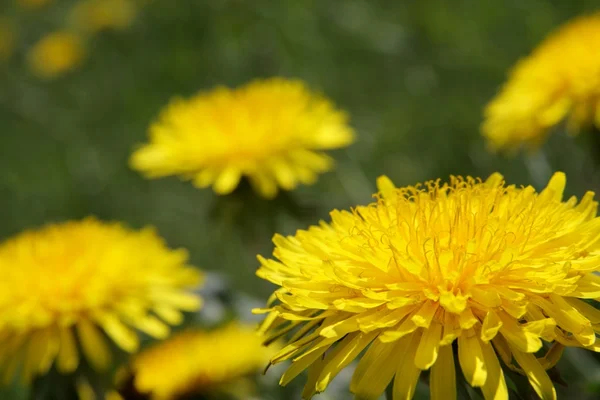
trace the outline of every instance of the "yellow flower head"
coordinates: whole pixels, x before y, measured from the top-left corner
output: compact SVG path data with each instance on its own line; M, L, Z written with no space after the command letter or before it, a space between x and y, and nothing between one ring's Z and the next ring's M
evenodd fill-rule
M593 124L600 128L600 52L600 13L574 19L548 37L532 54L518 63L500 93L490 102L485 111L485 120L482 127L483 134L493 149L516 149L523 144L534 147L542 143L546 137L550 128L567 118L571 133L586 125Z
M0 372L9 380L20 367L25 381L38 374L45 374L54 363L61 372L67 373L75 370L80 362L76 337L88 363L99 370L108 367L112 354L104 335L125 351L132 352L138 349L139 342L136 329L158 338L165 338L169 333L168 325L182 322L182 311L194 311L200 307L200 299L189 291L200 283L200 274L196 269L186 265L188 255L184 249L170 250L151 228L135 232L116 223L103 223L93 219L50 225L37 231L27 231L0 244L0 342Z
M40 78L48 79L52 79L71 71L81 64L84 58L85 53L82 41L77 35L67 32L54 32L42 38L30 51L28 56L28 60L31 71Z
M73 24L80 29L86 31L95 32L108 29L122 30L130 26L134 19L137 11L134 0L83 0L76 3L71 12L70 17Z
M262 370L274 351L262 345L263 337L257 333L255 327L241 325L235 322L225 327L212 331L192 330L183 332L166 341L148 349L137 356L132 363L132 371L135 389L141 393L150 394L152 400L163 400L172 399L184 394L209 392L223 385L230 384L237 379Z
M595 335L600 329L600 312L583 300L600 298L600 277L594 273L600 269L600 218L596 218L597 203L589 191L578 204L575 197L562 201L566 175L557 172L540 194L531 187L505 186L501 175L494 174L484 182L471 178L452 178L450 183L428 182L423 185L397 189L385 176L378 180L379 194L376 204L356 207L352 212L332 211L331 221L287 237L274 236L276 262L259 257L261 265L257 275L280 286L272 297L267 313L262 329L275 338L291 330L290 343L271 359L272 364L291 358L293 362L280 381L284 385L308 367L308 379L303 396L307 398L323 390L336 375L365 349L352 378L350 389L361 399L377 399L395 375L393 387L394 399L412 398L421 371L430 370L431 398L447 400L455 398L455 369L452 343L457 341L459 365L469 385L481 388L485 399L508 399L507 387L498 357L510 368L525 374L541 399L556 399L556 392L545 370L557 362L564 346L576 346L598 351L600 347ZM545 344L542 358L535 357Z
M10 58L13 52L15 43L15 34L13 25L9 19L5 17L0 17L0 61L4 61Z
M225 194L234 190L242 176L246 176L257 191L267 198L275 196L279 187L290 191L299 183L309 184L315 181L317 173L331 169L332 161L322 150L346 146L353 141L353 131L347 124L347 115L336 109L331 102L320 95L310 92L301 81L274 78L266 80L258 80L234 90L222 87L207 93L201 93L188 100L176 99L164 110L159 119L150 129L150 143L142 147L133 154L131 161L132 167L152 178L175 174L191 179L198 188L212 186L216 193Z

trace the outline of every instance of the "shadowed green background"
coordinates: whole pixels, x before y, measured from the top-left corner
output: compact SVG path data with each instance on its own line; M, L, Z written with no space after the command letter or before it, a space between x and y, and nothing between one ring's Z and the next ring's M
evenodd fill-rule
M241 291L261 300L267 297L273 286L255 277L256 254L270 255L273 232L289 234L325 218L330 210L370 202L376 176L386 174L399 186L453 174L485 177L498 170L512 183L542 187L555 169L568 172L568 193L580 196L587 190L600 190L600 181L588 137L570 138L559 131L537 155L498 156L487 152L479 131L484 106L505 79L508 68L563 21L597 7L597 1L449 1L437 0L407 1L314 0L246 1L154 1L149 2L128 31L104 33L92 39L88 61L77 71L49 83L30 76L24 62L25 52L41 35L61 26L68 1L61 1L44 11L24 12L5 4L3 14L18 19L18 49L8 64L0 67L0 239L43 224L94 215L105 220L123 220L132 226L155 225L171 246L189 248L192 263L223 275L232 291ZM281 197L273 203L242 193L220 198L210 190L198 190L174 177L147 181L127 167L128 155L146 136L147 126L173 95L187 95L222 84L236 86L255 78L275 75L300 78L333 99L338 106L348 111L359 138L350 148L331 152L337 160L337 169L320 177L318 183ZM597 394L581 392L600 385L600 365L594 356L572 351L565 356L561 372L570 387L559 389L568 395L596 398ZM350 398L344 387L327 398ZM274 392L264 398L284 398Z

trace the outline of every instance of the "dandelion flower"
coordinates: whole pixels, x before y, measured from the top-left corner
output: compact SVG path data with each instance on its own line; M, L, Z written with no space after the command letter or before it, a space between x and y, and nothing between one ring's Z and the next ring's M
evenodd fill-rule
M421 372L429 369L431 399L455 399L455 369L460 367L469 385L481 388L485 399L508 399L507 387L499 359L508 367L524 374L541 399L556 399L555 389L545 370L556 364L565 345L600 350L595 334L600 330L600 312L584 300L600 298L600 277L594 273L600 269L600 219L596 217L597 203L589 191L578 203L575 197L562 201L566 179L564 173L556 173L540 194L531 187L505 186L502 176L495 173L485 181L454 176L449 183L434 181L412 187L396 188L387 177L379 177L377 203L347 211L332 211L330 224L325 222L289 237L274 236L276 260L260 258L259 276L279 286L266 309L255 311L268 313L261 328L272 338L292 332L289 344L272 358L271 363L294 360L281 379L283 386L308 367L308 380L303 395L304 399L324 390L332 379L355 358L360 358L349 387L360 399L378 399L394 376L393 399L411 399ZM452 343L456 343L459 365L455 367Z
M158 177L175 174L192 180L197 187L212 187L218 194L228 194L236 188L242 176L247 177L255 189L265 197L270 198L276 195L279 186L287 191L295 188L298 183L309 184L314 182L318 173L330 170L333 161L322 150L344 147L353 141L353 132L347 124L347 115L336 109L330 101L320 95L310 92L301 81L276 78L259 80L236 89L221 87L207 93L201 93L188 100L176 99L163 111L159 119L150 127L150 142L132 154L131 165L149 177Z
M13 25L9 19L5 17L0 17L0 61L4 61L9 59L12 54L14 49L15 39L15 34Z
M130 26L135 18L137 10L134 1L130 0L84 0L76 3L70 13L70 18L73 24L79 29L91 32L96 32L109 29L122 30Z
M194 330L185 331L137 355L132 363L133 385L138 392L149 395L152 400L167 400L191 393L206 393L221 389L242 377L262 370L273 352L270 348L265 348L262 344L263 337L258 335L254 326L246 326L235 322L227 326L212 331Z
M485 111L485 120L482 127L483 134L493 149L516 149L522 145L536 147L544 141L551 128L566 119L570 132L575 133L583 127L594 124L600 128L600 54L597 50L600 46L600 12L592 15L580 17L569 22L547 38L533 53L518 63L500 93L490 102Z
M188 256L184 249L170 250L151 228L136 232L116 223L105 223L92 219L51 225L36 231L27 231L0 244L0 343L0 372L7 380L20 371L24 381L29 381L33 376L45 374L53 364L63 373L74 372L83 356L92 367L101 370L109 366L112 357L107 338L125 351L132 352L138 349L139 342L136 329L157 338L165 338L169 332L169 325L182 322L182 311L195 311L200 305L200 299L191 292L199 283L200 275L196 269L185 264Z
M81 64L84 58L85 53L82 41L76 34L60 31L49 34L41 39L30 51L28 56L28 60L31 71L40 78L47 79L52 79L71 71Z

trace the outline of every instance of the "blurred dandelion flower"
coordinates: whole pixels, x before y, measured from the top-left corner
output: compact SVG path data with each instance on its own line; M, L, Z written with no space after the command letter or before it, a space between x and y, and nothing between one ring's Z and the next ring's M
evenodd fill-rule
M0 268L2 272L0 283L0 371L8 381L20 370L24 380L28 381L35 375L44 375L54 363L60 372L67 373L75 370L80 362L79 347L90 365L100 371L111 363L111 351L105 335L119 347L128 352L137 351L139 343L135 328L157 338L165 338L169 333L168 325L182 322L182 311L194 311L200 307L200 299L190 291L200 283L201 276L197 270L185 264L188 256L184 249L170 250L151 228L135 232L116 223L105 223L92 219L51 225L36 231L25 232L0 244Z
M136 4L131 0L83 0L76 3L71 11L70 16L71 23L79 29L83 31L95 32L109 29L122 30L130 26L135 18L137 10Z
M255 327L233 323L227 326L211 331L195 330L185 331L135 356L131 369L134 387L138 392L150 395L152 400L169 400L181 395L195 393L207 393L216 390L228 390L234 381L262 370L275 351L271 348L266 348L262 345L263 337L257 333Z
M80 65L84 58L85 52L82 40L75 34L63 31L60 31L49 34L36 43L30 51L28 56L28 60L31 71L40 78L48 79L52 79L71 71Z
M0 16L0 61L4 61L9 59L13 53L15 42L15 36L14 27L12 23L8 18Z
M356 357L360 358L349 388L361 399L378 399L395 375L393 386L394 399L412 398L421 371L430 370L431 399L451 399L456 397L453 344L456 340L459 365L468 383L481 388L485 399L508 399L507 387L498 356L510 368L526 375L533 388L542 399L556 399L556 392L546 370L557 362L565 345L599 351L596 334L600 329L600 311L583 300L600 298L600 218L596 218L597 203L589 191L577 205L577 198L561 201L566 180L564 173L557 173L539 195L532 187L505 186L502 175L494 174L485 181L453 177L449 183L431 182L414 187L396 188L386 176L378 179L379 194L376 204L356 207L352 212L333 210L331 223L324 223L289 237L275 236L274 261L259 257L261 265L257 275L281 287L274 292L267 309L254 311L268 313L261 329L274 338L294 331L288 345L272 358L271 363L294 360L279 382L284 385L308 367L308 380L302 397L307 398L324 390L334 377ZM543 357L535 354L544 348Z
M329 170L332 166L332 159L324 154L322 150L342 147L352 143L354 135L347 123L347 114L336 109L330 101L320 95L310 92L301 81L278 78L258 80L234 90L222 87L207 93L201 93L188 100L176 99L163 111L159 119L150 129L150 142L133 153L131 166L152 178L175 174L191 179L196 186L203 188L212 185L216 193L225 194L232 192L237 186L242 176L246 176L257 192L268 198L274 197L280 187L286 190L294 189L298 183L309 184L315 181L318 173Z
M516 149L524 144L533 147L540 145L545 139L551 127L558 124L566 118L570 132L575 134L581 127L594 124L600 128L600 54L597 50L600 46L600 12L592 15L580 17L568 23L551 35L529 56L518 63L511 73L509 79L501 91L486 107L482 131L492 149Z

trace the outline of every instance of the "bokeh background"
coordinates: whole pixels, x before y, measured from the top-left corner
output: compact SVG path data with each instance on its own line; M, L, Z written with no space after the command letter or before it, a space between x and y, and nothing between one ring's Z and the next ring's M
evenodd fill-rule
M252 306L261 306L273 287L255 276L257 254L270 255L272 233L289 234L327 217L329 210L370 202L377 175L386 174L399 186L451 175L485 176L498 170L512 183L542 187L554 170L567 171L569 195L600 189L596 144L585 135L573 139L558 129L539 152L499 155L488 152L479 131L483 108L501 85L509 68L563 21L598 8L597 0L508 0L501 2L466 0L377 1L355 0L218 0L140 1L135 19L124 29L102 31L86 39L87 57L76 70L52 80L42 79L28 68L28 51L45 34L65 27L72 0L55 0L39 7L23 6L27 1L1 0L0 15L13 24L14 48L0 65L0 240L30 227L93 215L106 220L122 220L134 227L154 224L170 246L188 248L193 264L210 271L207 292L219 294L213 317L228 306L246 318ZM348 111L358 135L355 145L331 153L337 160L337 169L322 176L314 186L302 187L271 202L248 195L217 196L210 190L199 190L175 178L146 180L128 167L129 153L145 140L148 125L172 96L185 96L220 85L236 86L255 78L273 76L298 77ZM570 386L558 390L580 399L600 397L600 364L596 356L575 350L567 352L560 366L561 376ZM300 398L296 388L265 390L260 399ZM322 399L350 399L346 384L334 385ZM29 392L21 387L0 393L1 398L26 398Z

